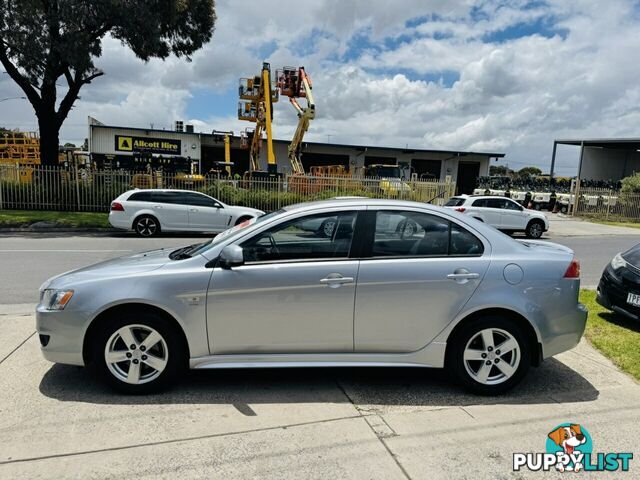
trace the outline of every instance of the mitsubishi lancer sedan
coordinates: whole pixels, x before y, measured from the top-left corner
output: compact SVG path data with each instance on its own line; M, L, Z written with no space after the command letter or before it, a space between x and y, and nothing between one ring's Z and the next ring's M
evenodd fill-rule
M587 311L578 301L580 265L569 248L539 241L517 241L468 216L443 208L403 201L350 198L294 205L233 227L207 242L170 251L162 249L115 259L53 277L42 284L37 312L37 328L44 357L53 362L87 366L112 387L127 393L149 393L175 383L186 369L208 369L258 367L369 366L446 368L464 388L480 394L495 394L507 391L521 380L531 366L577 345L584 331ZM328 218L336 223L329 233L300 227L311 222L320 224Z

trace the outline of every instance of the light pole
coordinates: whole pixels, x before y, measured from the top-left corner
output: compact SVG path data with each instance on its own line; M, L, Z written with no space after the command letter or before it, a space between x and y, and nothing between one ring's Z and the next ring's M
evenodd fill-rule
M22 96L17 96L15 97L9 97L1 99L0 98L0 103L6 101L16 99L21 99L26 100L26 97Z

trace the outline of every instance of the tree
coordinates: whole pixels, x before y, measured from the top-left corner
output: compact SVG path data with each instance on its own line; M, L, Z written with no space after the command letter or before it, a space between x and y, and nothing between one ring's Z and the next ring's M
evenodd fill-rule
M621 181L622 186L621 191L624 194L636 194L640 193L640 173L634 173L633 175L623 178Z
M489 167L489 174L492 176L505 176L512 172L511 171L507 166L501 165L493 165Z
M51 165L56 164L60 129L74 103L78 99L81 88L103 74L94 64L94 59L100 57L102 50L102 40L107 34L119 40L145 62L154 57L164 59L171 54L187 58L211 39L216 18L213 0L0 0L0 61L9 75L25 93L35 112L39 125L42 163ZM59 79L63 77L63 94L58 102Z
M540 168L531 166L532 167L525 167L521 169L517 172L520 177L531 176L540 175L542 174L542 170Z

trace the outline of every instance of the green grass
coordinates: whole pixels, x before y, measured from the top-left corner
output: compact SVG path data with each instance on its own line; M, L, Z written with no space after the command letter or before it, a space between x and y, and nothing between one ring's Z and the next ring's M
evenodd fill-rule
M620 368L640 381L640 321L634 321L616 313L612 313L595 302L596 291L582 290L580 297L581 302L587 306L589 313L585 335L592 345L611 360Z
M106 228L110 227L107 213L81 212L63 212L41 211L0 210L0 227L23 227L28 226L34 223L44 221L53 223L58 227L102 228Z
M619 221L621 222L593 219L589 219L590 222L597 223L612 226L627 227L636 228L640 229L640 223L635 222Z

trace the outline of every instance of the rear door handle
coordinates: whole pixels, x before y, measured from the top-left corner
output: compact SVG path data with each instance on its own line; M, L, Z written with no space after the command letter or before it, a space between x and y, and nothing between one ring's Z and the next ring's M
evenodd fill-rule
M188 210L191 212L198 212L199 210L195 208L192 208Z
M447 279L455 281L456 283L463 284L467 283L470 280L477 279L480 277L480 273L470 272L466 269L462 268L458 268L452 273L447 275Z
M332 288L337 288L344 284L353 283L355 278L351 277L345 277L339 274L331 274L326 277L320 280L320 284L325 284Z
M155 204L154 209L161 209L164 208L160 205L156 205Z
M452 274L448 274L446 278L454 280L461 279L475 279L479 278L480 275L477 273L456 273Z

